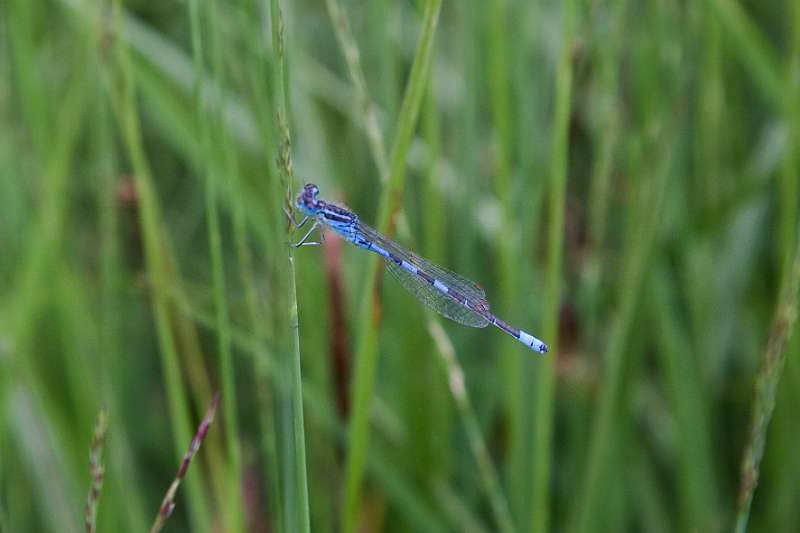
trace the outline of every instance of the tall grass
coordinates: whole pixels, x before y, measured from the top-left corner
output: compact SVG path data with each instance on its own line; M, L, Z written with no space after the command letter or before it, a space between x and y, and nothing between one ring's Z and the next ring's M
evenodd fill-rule
M196 455L165 531L793 531L800 517L796 420L800 374L795 320L798 213L800 7L788 0L622 1L462 0L282 2L278 0L170 3L6 0L0 7L0 531L80 531L92 474L87 466L96 414L107 406L103 489L86 514L98 531L145 531L214 391L221 390L219 420ZM383 274L380 259L327 236L323 248L291 248L297 239L286 213L303 182L317 182L324 197L347 204L367 223L444 266L480 283L498 316L547 340L553 350L542 359L496 330L473 330L436 318Z
M378 277L378 258L372 257L369 264L358 318L363 325L356 341L353 386L353 409L349 432L345 487L345 498L342 516L342 530L346 532L355 531L357 526L362 479L368 451L369 419L372 409L378 346L378 330L380 326L381 307ZM390 156L389 177L385 189L379 197L378 230L389 234L395 225L401 197L405 188L406 162L424 92L425 83L429 73L431 54L442 0L431 0L426 6L421 35L400 109L398 123Z

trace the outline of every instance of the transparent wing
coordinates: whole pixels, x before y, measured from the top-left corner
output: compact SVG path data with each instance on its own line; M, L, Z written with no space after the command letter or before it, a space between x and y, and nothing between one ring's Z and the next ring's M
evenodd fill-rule
M390 261L386 260L387 269L400 284L429 308L456 322L467 326L481 328L487 326L489 322L486 318L447 296L429 284L425 280Z
M409 250L403 248L396 243L385 237L377 231L363 223L359 223L358 229L368 238L396 256L407 261L449 287L455 289L469 300L475 302L482 302L488 311L489 307L484 290L474 282L435 264Z
M489 322L485 317L444 294L422 278L409 272L392 261L386 260L387 269L400 284L429 308L458 323L472 327L486 327ZM398 245L367 226L360 224L358 230L362 232L366 238L382 247L394 256L408 262L448 287L459 292L470 301L489 311L489 306L484 291L473 282L430 262Z

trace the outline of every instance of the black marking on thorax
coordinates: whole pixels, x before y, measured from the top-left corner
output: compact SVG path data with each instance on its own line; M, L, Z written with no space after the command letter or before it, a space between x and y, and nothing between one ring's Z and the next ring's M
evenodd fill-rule
M320 202L320 213L325 220L341 223L355 223L358 219L357 215L346 209L330 203Z

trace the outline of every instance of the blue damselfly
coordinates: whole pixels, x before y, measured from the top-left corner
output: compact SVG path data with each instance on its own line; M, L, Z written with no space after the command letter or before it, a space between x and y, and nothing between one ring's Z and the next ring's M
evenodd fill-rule
M548 351L547 345L532 335L509 325L492 314L483 289L473 282L432 263L408 250L361 222L356 214L345 208L317 198L319 191L317 185L307 184L296 198L296 206L306 217L296 226L300 227L313 218L313 226L295 246L319 245L318 241L309 243L308 239L314 230L321 225L326 226L343 238L359 247L378 254L383 257L390 273L412 294L430 308L450 319L467 326L483 328L491 323L529 348L542 354Z

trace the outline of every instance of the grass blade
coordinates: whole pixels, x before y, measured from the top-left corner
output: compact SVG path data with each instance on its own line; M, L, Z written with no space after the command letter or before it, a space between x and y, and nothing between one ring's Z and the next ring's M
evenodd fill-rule
M603 493L601 486L607 471L605 467L613 450L614 432L614 421L618 411L623 387L623 373L625 358L625 348L632 326L635 310L639 299L640 287L643 282L657 230L670 169L670 163L674 155L669 151L675 147L667 145L661 155L662 159L654 177L642 183L643 200L636 210L636 231L622 276L620 309L610 333L604 361L604 385L600 395L598 411L592 430L584 491L577 507L577 532L592 532L594 524L599 523L598 516L602 508Z
M356 531L358 511L369 440L369 415L373 398L378 342L378 328L380 321L380 307L378 285L378 259L371 256L359 314L361 326L356 345L355 366L355 375L353 379L353 406L349 434L349 442L345 483L345 501L342 522L342 531L348 533ZM391 155L390 178L380 197L379 217L377 227L380 232L390 234L397 213L405 182L405 161L416 124L431 60L434 37L442 0L430 0L426 5L423 21L423 28L404 96Z
M219 403L219 394L216 394L213 399L203 419L198 427L189 447L184 456L175 478L166 493L154 522L149 533L157 533L162 530L166 521L171 515L176 505L175 498L178 489L187 472L194 456L198 451L206 436L214 419Z
M200 0L190 0L189 5L189 15L195 78L193 87L196 119L200 130L202 168L205 175L205 203L212 274L213 292L216 321L217 343L222 390L226 400L223 406L228 458L224 511L228 531L237 532L242 530L240 506L244 500L241 491L241 464L236 394L230 338L228 305L226 299L226 289L216 180L230 173L228 168L223 172L215 156L218 152L212 148L211 122L223 123L222 103L218 100L211 111L205 107L206 81L203 39L201 32L201 19L206 18L211 28L210 37L213 53L213 94L222 95L221 53L216 28L216 14L213 2L209 3L209 12L202 18ZM225 133L219 133L215 144L227 144L221 138Z
M555 82L556 95L549 189L549 197L546 203L549 209L548 222L547 256L542 310L543 322L542 335L551 345L552 357L546 357L538 369L536 387L533 473L532 494L532 532L550 532L550 484L555 404L555 368L558 350L558 328L561 303L561 285L565 223L564 219L568 173L569 133L572 95L572 43L576 14L576 6L572 0L568 0L562 4L563 26L561 47Z
M512 521L507 501L501 491L501 487L497 473L480 430L480 426L474 412L466 387L463 370L459 364L452 344L437 320L431 319L428 325L428 329L436 344L443 363L452 395L466 428L469 443L479 469L484 488L490 501L498 530L507 533L515 531Z
M285 254L281 259L285 261L283 270L285 274L281 284L283 291L281 307L286 310L286 322L278 325L284 341L279 345L286 350L281 354L283 371L288 380L288 387L277 387L282 394L281 422L283 426L283 437L280 442L283 447L283 473L284 491L283 495L285 530L306 533L310 531L304 416L303 409L303 389L299 337L299 324L296 291L294 253L293 246L284 246ZM293 168L289 122L288 77L285 40L285 25L279 0L270 0L274 60L273 85L278 124L278 137L281 141L278 152L279 194L280 205L274 206L278 213L292 209L293 181ZM290 242L291 225L286 224L287 234L277 242Z
M97 511L105 473L105 469L102 460L103 451L108 424L107 413L105 409L101 409L98 416L90 449L90 457L89 461L91 481L85 509L85 525L87 533L96 533L97 529L96 524Z
M747 528L753 496L760 476L760 464L763 457L769 423L774 409L776 392L786 359L786 347L797 319L798 295L800 288L800 242L795 246L795 256L790 274L781 292L770 334L767 342L761 367L758 374L755 387L755 398L750 429L742 460L736 520L734 531L738 533L744 533Z
M170 287L176 286L174 264L165 241L158 202L142 142L141 129L134 91L133 72L127 46L118 40L115 50L116 67L119 72L119 83L114 88L111 95L125 146L133 168L134 180L141 207L140 220L145 250L145 257L154 292L153 306L171 418L175 429L174 442L178 455L191 434L185 391L178 358L177 339L182 330L174 331L167 294ZM187 480L187 491L191 503L189 510L193 527L202 532L207 531L210 522L201 481L203 477L199 474ZM121 34L121 5L115 1L113 12L114 26L117 34Z

